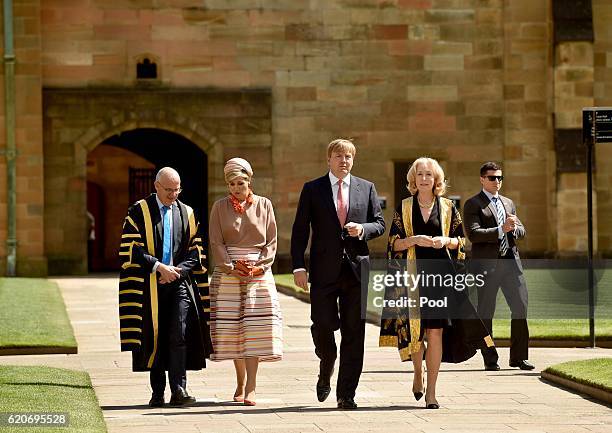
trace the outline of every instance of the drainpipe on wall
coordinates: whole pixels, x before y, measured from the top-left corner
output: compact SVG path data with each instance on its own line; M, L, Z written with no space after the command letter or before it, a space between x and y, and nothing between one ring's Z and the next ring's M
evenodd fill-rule
M15 58L13 42L13 7L12 0L3 0L4 36L4 54L5 114L6 146L7 184L7 276L15 276L17 256L16 251L17 244L16 233L16 150L15 129L16 119L15 96Z

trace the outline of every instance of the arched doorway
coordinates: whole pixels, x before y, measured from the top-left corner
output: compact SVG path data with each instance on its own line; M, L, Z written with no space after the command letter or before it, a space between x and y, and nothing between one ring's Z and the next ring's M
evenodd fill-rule
M119 264L117 252L120 241L122 223L128 206L154 192L153 182L156 173L161 167L168 166L175 168L180 173L183 191L180 200L193 207L199 219L206 228L208 201L208 159L206 153L188 139L180 135L166 130L151 128L137 128L109 137L87 154L87 195L88 211L95 219L95 239L89 246L93 253L90 263L89 272L109 271L118 269Z
M271 94L269 89L240 89L236 90L163 88L157 89L54 89L43 89L43 127L45 204L44 209L44 241L49 273L56 275L86 273L89 218L87 214L87 160L102 143L115 149L128 151L133 155L142 157L154 167L169 165L179 169L186 190L183 199L196 209L202 223L206 224L208 215L207 206L226 193L223 172L224 161L234 156L243 156L252 163L257 173L257 192L270 197L272 192L273 178L271 122ZM119 221L122 222L130 198L122 203ZM107 176L118 176L121 171L117 168L106 170ZM126 179L119 189L130 187ZM194 145L203 151L193 153ZM111 198L119 192L113 188ZM105 214L103 220L113 219ZM111 200L105 195L105 203ZM113 249L120 244L113 243Z

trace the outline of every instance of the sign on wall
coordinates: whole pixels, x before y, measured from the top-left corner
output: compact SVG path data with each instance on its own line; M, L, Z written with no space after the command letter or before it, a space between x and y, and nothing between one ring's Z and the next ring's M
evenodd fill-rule
M612 107L585 107L583 110L583 142L588 145L589 144L607 142L612 142Z

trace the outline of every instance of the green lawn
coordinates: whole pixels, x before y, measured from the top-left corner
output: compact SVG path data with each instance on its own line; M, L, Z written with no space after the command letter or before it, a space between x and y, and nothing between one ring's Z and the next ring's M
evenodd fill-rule
M76 342L59 289L56 284L43 279L29 278L0 278L0 348L35 347L45 347L76 348Z
M531 339L547 339L556 340L563 339L588 340L589 335L587 277L585 269L554 269L550 270L536 269L526 269L524 274L527 282L529 294L529 330ZM610 270L596 272L598 283L596 293L595 326L596 339L604 340L612 340L612 274ZM495 338L510 338L510 311L500 290L498 294L493 333Z
M587 319L528 319L530 339L535 340L563 340L567 339L588 341L589 337L589 323ZM595 331L596 337L599 341L612 339L612 320L608 319L597 319L595 322ZM506 339L510 339L510 320L506 319L495 319L493 326L493 334L495 338Z
M544 371L579 383L592 386L612 393L612 358L601 358L599 359L593 359L567 362L551 366Z
M0 366L0 411L5 413L10 412L56 412L67 412L69 416L69 422L67 427L24 427L18 428L0 427L2 432L39 432L44 433L59 432L63 433L76 432L102 433L106 431L103 415L92 387L89 375L85 372L38 366L31 367L15 366Z
M294 274L276 274L278 275L274 275L275 280L277 284L281 284L288 287L292 288L297 292L304 292L304 290L294 284L293 275Z

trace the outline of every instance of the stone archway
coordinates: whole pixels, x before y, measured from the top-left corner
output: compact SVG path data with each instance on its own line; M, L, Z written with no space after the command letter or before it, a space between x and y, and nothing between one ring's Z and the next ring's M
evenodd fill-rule
M225 193L222 169L225 160L236 155L250 159L259 173L258 177L267 194L271 193L272 173L270 91L254 91L179 90L175 89L154 90L114 89L76 89L72 90L44 89L43 94L44 156L45 186L45 250L51 274L83 274L87 269L86 161L88 152L109 137L134 129L149 128L170 131L191 141L208 156L208 206Z
M87 178L87 207L88 215L95 225L89 244L88 253L91 258L89 272L118 271L120 263L116 248L121 242L121 229L126 210L130 204L154 192L154 175L161 167L168 166L175 168L181 175L182 179L181 185L183 189L179 199L193 208L200 222L205 226L207 222L208 212L208 155L191 141L181 135L158 128L140 128L122 132L107 138L87 154L86 174Z

